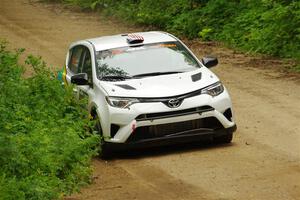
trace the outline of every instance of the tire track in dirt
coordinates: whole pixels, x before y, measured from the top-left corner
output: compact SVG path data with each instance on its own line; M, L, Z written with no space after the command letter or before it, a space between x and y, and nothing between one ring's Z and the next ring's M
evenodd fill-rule
M129 168L121 163L111 162L106 163L96 160L94 163L96 170L95 174L96 178L95 182L100 182L103 184L94 184L87 188L82 190L82 194L89 194L84 196L84 198L93 199L142 199L146 200L157 199L165 199L169 200L174 199L217 199L213 194L209 194L209 192L201 190L197 187L185 183L167 174L160 169L144 163L140 163ZM66 199L75 199L83 199L82 195L74 195ZM107 173L111 174L113 178L107 179L106 175ZM118 196L111 194L118 191ZM102 173L98 172L102 171Z

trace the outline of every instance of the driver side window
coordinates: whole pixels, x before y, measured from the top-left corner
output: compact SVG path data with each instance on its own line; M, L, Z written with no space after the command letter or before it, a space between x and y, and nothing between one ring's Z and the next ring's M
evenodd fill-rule
M88 76L88 80L91 85L92 83L92 68L91 55L89 49L85 47L84 54L83 62L82 67L81 73L86 73Z
M88 76L88 81L92 86L93 81L92 80L92 69L91 54L88 48L84 46L80 45L81 46L76 46L71 49L70 53L70 57L68 67L70 71L74 74L82 73L86 73Z
M69 66L68 66L71 71L75 74L79 73L79 69L80 69L81 62L83 55L83 50L84 50L82 46L77 46L73 48L70 53L71 53L71 56L69 62Z

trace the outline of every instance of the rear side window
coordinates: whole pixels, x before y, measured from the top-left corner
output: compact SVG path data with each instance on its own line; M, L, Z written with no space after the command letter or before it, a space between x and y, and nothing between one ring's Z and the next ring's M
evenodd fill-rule
M83 48L81 46L77 46L72 49L70 53L71 53L71 56L69 62L69 66L68 66L70 70L74 73L78 73L79 72L79 68L81 64L80 61L81 63L81 58L83 55Z

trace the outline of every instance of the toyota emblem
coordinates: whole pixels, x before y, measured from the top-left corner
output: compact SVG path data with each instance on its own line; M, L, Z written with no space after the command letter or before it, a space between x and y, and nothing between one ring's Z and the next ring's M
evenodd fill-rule
M178 99L170 99L168 102L168 106L172 108L176 108L180 106L182 101Z

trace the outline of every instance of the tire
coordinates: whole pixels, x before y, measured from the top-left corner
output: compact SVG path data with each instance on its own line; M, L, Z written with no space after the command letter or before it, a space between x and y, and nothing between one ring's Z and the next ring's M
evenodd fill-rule
M232 142L233 137L233 133L231 132L230 132L225 135L219 136L214 138L214 142L218 144L227 144Z
M94 120L96 120L96 123L94 127L94 132L95 130L100 137L99 148L99 157L102 159L109 159L110 157L110 153L107 148L105 144L106 143L104 139L102 129L101 124L99 120L99 118L100 117L96 116L95 115Z

